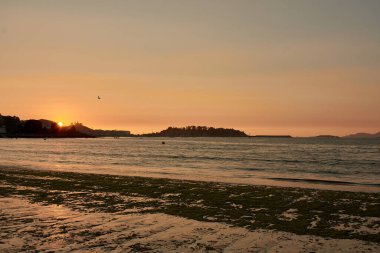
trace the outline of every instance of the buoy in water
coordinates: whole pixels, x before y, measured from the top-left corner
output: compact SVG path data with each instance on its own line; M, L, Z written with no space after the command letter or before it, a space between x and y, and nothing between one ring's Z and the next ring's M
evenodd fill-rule
M165 144L164 140L162 143L163 144Z

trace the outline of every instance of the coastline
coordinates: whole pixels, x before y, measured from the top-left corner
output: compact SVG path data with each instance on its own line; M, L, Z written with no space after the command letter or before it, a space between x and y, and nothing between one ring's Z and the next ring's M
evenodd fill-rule
M217 171L199 171L195 173L191 169L166 167L164 169L160 168L151 167L143 169L140 167L135 167L127 166L128 170L116 169L112 169L94 166L77 166L75 168L75 173L95 174L128 177L137 177L161 179L193 181L198 182L203 182L245 185L264 187L302 188L306 189L357 192L378 193L380 190L380 185L374 184L345 181L339 181L331 177L317 178L311 178L307 177L297 178L285 177L279 174L273 174L265 172L255 172L255 177L249 176L249 170L247 174L241 174L238 178L234 172L226 171L221 172ZM66 172L71 173L71 165L66 166L62 165L52 168L39 164L33 167L33 164L15 163L3 163L0 168L15 170L28 170Z
M380 193L351 192L264 186L242 185L222 183L124 176L120 176L66 172L17 169L2 169L0 170L1 190L1 198L20 198L39 205L57 205L83 213L92 213L157 215L162 214L200 222L206 222L231 226L255 233L260 230L281 232L299 236L308 236L338 240L352 240L366 244L372 244L379 249L380 237Z

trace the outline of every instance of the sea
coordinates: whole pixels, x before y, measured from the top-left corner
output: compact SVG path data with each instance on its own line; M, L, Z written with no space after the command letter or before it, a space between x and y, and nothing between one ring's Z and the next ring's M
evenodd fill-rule
M380 192L380 139L310 138L157 138L147 137L143 138L133 137L131 138L45 139L10 139L4 138L0 140L0 168L15 168L47 170L134 176L169 178L184 180L211 181L230 183L276 186L316 188L335 190L362 191Z

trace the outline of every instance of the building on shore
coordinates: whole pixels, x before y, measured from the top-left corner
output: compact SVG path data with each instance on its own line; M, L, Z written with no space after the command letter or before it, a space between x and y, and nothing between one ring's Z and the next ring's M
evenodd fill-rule
M4 124L3 118L0 114L0 137L5 137L5 136L7 132L6 133L6 128Z
M48 130L50 130L51 129L53 124L57 124L55 122L50 120L40 119L39 121L41 122L42 128L44 128Z

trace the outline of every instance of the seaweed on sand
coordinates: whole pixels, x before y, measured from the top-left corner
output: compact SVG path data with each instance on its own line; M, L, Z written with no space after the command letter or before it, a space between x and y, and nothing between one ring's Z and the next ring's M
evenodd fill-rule
M315 235L334 238L346 238L380 242L380 193L370 193L320 190L297 188L274 187L191 181L167 179L78 173L50 171L0 169L0 197L11 196L22 196L27 198L31 201L46 204L61 204L77 210L89 212L117 212L164 213L202 221L216 221L253 230L258 229L268 229L295 233L302 235Z

